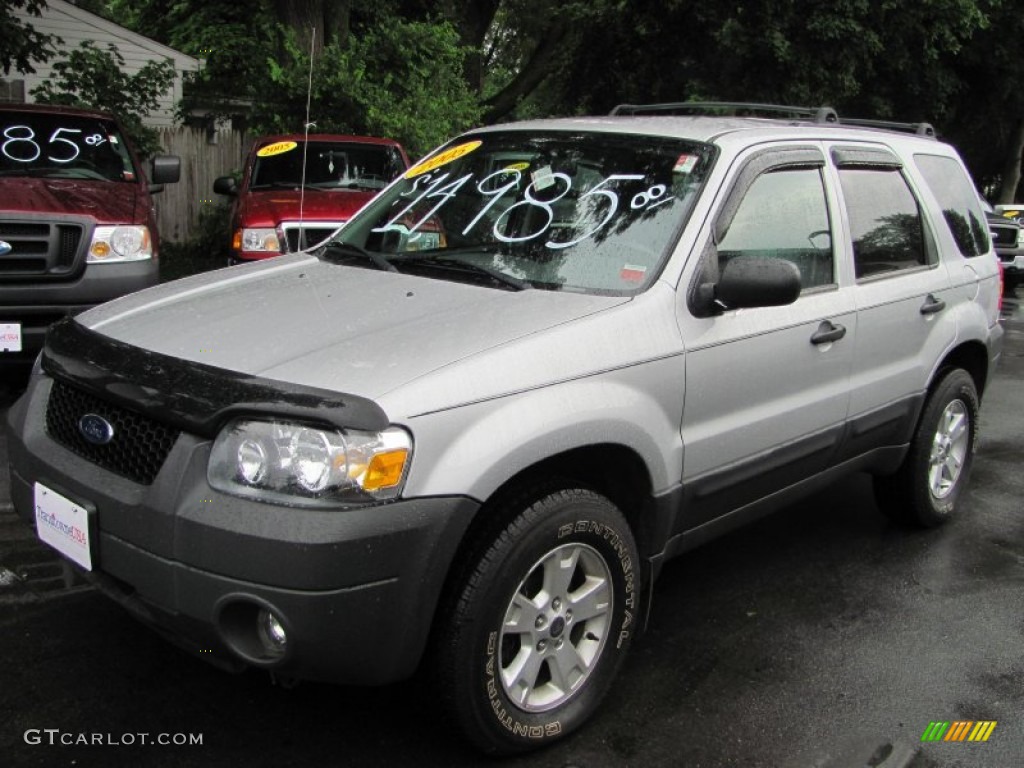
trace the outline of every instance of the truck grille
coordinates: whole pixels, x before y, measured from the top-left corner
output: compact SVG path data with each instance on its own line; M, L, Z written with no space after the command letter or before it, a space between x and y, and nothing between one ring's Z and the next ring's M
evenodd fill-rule
M54 381L46 408L46 430L51 437L78 455L102 467L142 484L150 485L157 475L179 435L179 431L139 413L101 399L59 381ZM104 446L87 442L79 428L79 422L87 413L103 417L113 428L113 439Z
M338 229L345 222L317 222L313 224L300 225L296 222L286 222L281 225L285 235L287 246L287 251L292 253L319 245ZM300 244L300 234L304 234L305 242Z
M0 272L6 276L17 276L21 275L35 279L59 279L74 276L86 226L73 222L38 222L0 218L0 240L11 246L10 252L0 257Z

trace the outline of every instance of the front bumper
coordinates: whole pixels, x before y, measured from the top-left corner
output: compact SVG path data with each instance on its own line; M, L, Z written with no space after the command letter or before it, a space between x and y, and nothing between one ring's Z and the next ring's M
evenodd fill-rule
M996 249L997 255L1001 263L1006 274L1017 276L1024 275L1024 248L1017 248L1013 249Z
M63 281L34 281L27 279L5 281L0 287L0 323L17 323L21 325L22 347L21 352L0 352L0 370L24 368L31 365L43 345L46 332L50 325L66 317L72 317L102 303L157 284L159 279L159 264L155 258L143 261L105 264L88 264L75 279Z
M423 652L440 592L456 548L478 504L467 498L427 498L343 509L300 509L260 503L219 493L208 486L206 472L211 440L182 431L151 485L142 485L96 465L54 441L46 431L46 405L53 380L38 374L8 415L12 500L20 516L34 525L33 483L40 482L93 511L93 570L86 576L143 620L203 658L235 667L260 666L290 678L378 685L411 675ZM287 633L285 652L271 655L261 646L256 625L260 608L272 610Z

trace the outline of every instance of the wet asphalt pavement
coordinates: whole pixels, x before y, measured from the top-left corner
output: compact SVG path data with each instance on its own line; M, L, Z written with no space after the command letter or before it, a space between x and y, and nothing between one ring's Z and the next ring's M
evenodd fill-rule
M983 404L981 442L963 515L939 531L910 532L892 527L876 510L867 476L857 476L669 564L656 587L649 630L639 637L610 696L588 727L544 752L499 763L479 757L451 735L437 717L429 689L418 679L379 690L306 684L291 690L273 686L264 674L229 675L179 651L130 618L119 606L79 583L11 512L5 475L0 481L0 766L478 766L607 768L629 766L828 768L909 765L919 768L1010 768L1024 764L1024 312L1015 301L1007 303L1005 356ZM987 742L921 742L929 722L961 720L997 722Z

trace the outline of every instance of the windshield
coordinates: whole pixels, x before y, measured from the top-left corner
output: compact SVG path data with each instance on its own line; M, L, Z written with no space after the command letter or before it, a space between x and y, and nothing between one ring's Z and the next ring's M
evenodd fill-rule
M425 270L458 264L475 272L488 273L511 284L538 288L619 294L637 293L654 280L678 235L710 166L713 152L710 146L680 139L622 134L506 131L465 137L408 170L396 184L380 195L336 236L336 242L381 255L401 271Z
M43 113L0 111L0 176L29 176L51 178L135 182L136 170L123 138L113 121L100 118Z
M306 165L304 182L307 187L326 189L382 189L406 168L396 147L390 146L344 142L310 141L305 146L303 141L279 141L258 150L251 177L250 189L297 188L303 183L303 158L305 154Z

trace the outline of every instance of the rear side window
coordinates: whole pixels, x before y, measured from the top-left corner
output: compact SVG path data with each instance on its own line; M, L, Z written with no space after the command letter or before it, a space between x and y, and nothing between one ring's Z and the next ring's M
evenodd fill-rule
M962 255L969 258L978 256L989 251L989 239L984 215L978 201L978 194L960 164L950 157L924 154L918 154L913 158L929 188L940 204L945 220Z
M856 275L858 279L885 275L928 265L929 260L925 242L924 225L918 203L899 169L891 167L857 167L840 168L839 172L850 223Z

